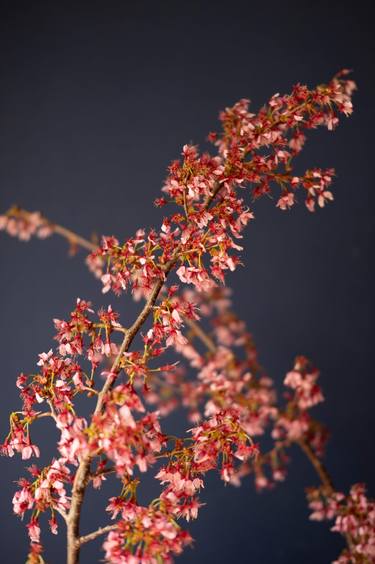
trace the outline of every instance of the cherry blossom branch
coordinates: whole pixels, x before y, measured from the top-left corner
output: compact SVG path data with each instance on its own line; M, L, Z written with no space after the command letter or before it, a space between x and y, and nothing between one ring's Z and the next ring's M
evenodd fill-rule
M40 471L35 465L28 469L34 479L21 481L13 501L16 514L35 508L28 526L32 556L41 553L39 511L51 510L50 529L57 532L53 504L58 503L67 522L68 564L78 564L81 545L106 532L110 533L103 546L108 563L133 559L167 560L191 540L175 520L196 518L201 504L195 494L204 485L201 476L220 465L223 481L240 480L242 467L258 450L249 434L260 435L272 419L277 417L272 433L277 445L268 460L276 481L282 478L285 438L292 443L304 440L302 447L330 493L334 490L329 475L316 457L322 443L318 422L312 422L306 409L323 399L316 381L317 372L308 373L302 357L284 383L294 390L294 401L289 401L285 413L276 408L273 386L257 363L251 336L230 317L214 328L215 342L196 321L196 302L176 296L177 286L171 286L161 295L166 279L173 268L182 283L191 284L200 292L212 289L240 264L237 240L253 215L238 190L249 183L253 199L271 192L271 182L282 192L276 206L284 210L292 207L297 187L306 193L306 205L310 211L334 198L329 189L334 170L311 169L299 178L292 171L292 159L301 151L305 138L303 130L325 125L332 130L338 123L337 111L350 116L353 82L342 79L344 71L327 84L312 90L297 84L290 95L276 95L256 114L250 113L247 99L222 112L223 134L209 134L218 149L218 155L200 154L195 146L184 145L182 161L172 161L163 191L166 196L155 200L157 207L173 202L178 209L163 219L161 230L138 230L134 236L122 243L114 237L103 237L100 246L44 218L40 213L13 208L0 218L0 228L27 241L33 234L42 238L55 232L69 242L72 252L79 246L92 252L86 260L91 271L102 281L104 294L110 290L118 294L130 287L135 295L146 300L131 327L121 328L111 307L98 313L101 324L91 322L91 304L79 299L69 321L54 320L59 344L57 355L52 350L39 356L40 375L20 375L17 381L24 409L10 415L10 433L1 448L10 456L19 451L24 459L39 455L39 448L31 442L29 427L35 418L34 406L46 401L61 433L58 449L62 457ZM192 416L200 416L200 402L208 396L204 413L212 415L191 430L193 439L172 438L176 446L170 451L162 449L170 439L161 432L158 416L165 404L163 394L172 383L179 383L180 373L172 374L171 365L147 366L171 345L189 359L192 366L201 368L195 389L191 382L183 383L181 395ZM120 496L111 499L107 509L115 519L120 511L122 520L81 537L80 518L87 484L98 487L111 461L123 483ZM136 465L143 472L160 457L170 458L156 477L167 487L147 508L139 505L136 499L137 479L130 478ZM97 396L91 422L75 413L73 398L82 392ZM189 336L197 336L208 349L207 360L190 346L182 332L183 321L190 329ZM94 390L94 372L107 357L112 363L103 385ZM159 394L147 384L152 372L160 370L165 374L166 385ZM141 350L128 350L151 314L153 325L143 336ZM150 403L160 403L161 410L134 417L131 412L145 412L138 389ZM261 464L254 462L257 486L265 488L268 483ZM91 374L75 360L82 354L91 362ZM228 350L231 344L244 346L245 358ZM115 384L122 369L129 382ZM110 338L114 330L123 333L122 340ZM64 485L71 485L70 500ZM74 475L67 465L78 466ZM96 470L90 466L100 456ZM240 468L233 458L243 461Z
M98 536L115 529L117 525L112 525L100 528L96 531L82 537L78 537L79 531L78 524L80 509L83 503L84 491L90 478L89 472L91 457L82 461L77 471L73 485L71 509L68 514L61 510L56 508L56 510L68 524L68 562L76 563L81 545L94 539ZM165 281L160 278L155 284L149 297L134 324L127 330L120 328L125 335L117 356L111 368L110 375L99 393L95 410L95 414L102 410L104 401L107 394L114 382L116 373L123 353L127 352L139 330L148 317ZM310 461L327 492L331 494L334 490L332 480L325 466L316 455L310 445L305 440L299 440L297 443ZM78 245L86 250L93 251L99 248L94 243L82 237L69 229L43 218L41 223L50 228L52 232L61 236L71 244ZM206 347L213 355L217 350L214 341L201 327L197 322L188 318L183 319L194 334ZM10 217L24 217L28 219L32 216L31 212L18 208L13 208L6 214ZM206 207L208 208L219 191L221 185L217 185L211 197L206 200ZM178 258L172 260L165 267L165 276L167 276ZM52 413L43 413L38 417L51 416L56 419L53 405L49 401ZM167 452L162 456L168 456Z
M132 326L127 330L109 374L101 390L98 395L97 402L94 412L95 415L101 412L103 408L106 396L116 380L121 360L124 353L128 351L136 335L147 319L156 301L169 273L178 260L180 245L178 245L174 252L172 257L164 266L163 270L164 276L157 279L149 295L143 308ZM79 559L80 544L78 540L79 538L79 525L81 509L84 497L84 493L89 479L92 456L88 455L82 459L75 476L73 483L71 505L68 517L67 538L68 548L68 564L76 564ZM205 209L209 207L220 190L220 186L217 183L211 195L205 202Z
M116 372L122 356L129 348L138 331L148 316L156 300L163 285L164 281L160 279L155 285L143 309L131 328L127 330L119 351L111 369L110 374L98 396L95 414L101 411L105 397L114 382L113 376ZM88 476L91 460L87 459L81 463L76 475L73 488L72 508L69 514L70 545L77 546L76 537L78 533L77 522L83 499L83 491L88 482ZM332 480L326 468L314 452L310 445L303 440L299 440L297 443L311 462L327 492L334 492ZM43 217L43 224L51 228L53 232L63 237L70 243L76 244L87 250L93 251L97 249L97 245L70 230ZM217 348L213 340L194 319L185 318L185 322L190 328L192 332L206 347L212 353L216 352ZM6 215L10 217L24 217L28 220L33 214L26 210L13 207ZM209 207L221 188L218 182L211 196L206 199L205 206ZM41 414L39 417L50 415L56 420L56 416L52 403L49 402L52 413ZM165 275L169 273L175 262L174 260L166 266ZM185 212L188 218L188 213L186 209L186 202L184 201ZM68 516L62 512L66 522ZM83 542L88 542L92 538L88 538ZM70 534L73 529L75 534Z
M92 456L86 456L82 460L78 468L74 479L72 493L71 505L68 517L68 528L67 532L68 540L68 564L74 564L78 562L80 546L79 540L79 526L80 514L84 496L85 489L89 478ZM148 317L156 301L164 282L160 277L155 284L144 306L133 325L129 328L123 340L115 360L112 366L109 374L98 396L96 405L94 415L100 413L103 408L106 395L111 388L116 378L119 371L119 365L124 352L127 352L136 335ZM168 265L165 277L175 263L175 259L172 259Z

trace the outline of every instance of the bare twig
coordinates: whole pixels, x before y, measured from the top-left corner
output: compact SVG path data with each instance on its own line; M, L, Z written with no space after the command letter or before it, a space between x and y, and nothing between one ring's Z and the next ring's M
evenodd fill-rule
M297 443L310 461L317 473L327 493L331 494L335 491L334 488L332 479L323 463L316 454L310 445L305 440L301 439L297 441Z
M210 336L203 330L197 322L189 318L184 317L184 321L190 328L193 334L198 337L211 353L216 353L216 346L214 342Z
M93 540L99 536L116 529L117 528L117 524L113 524L107 526L98 528L97 530L90 533L79 538L79 544L81 545L88 542Z

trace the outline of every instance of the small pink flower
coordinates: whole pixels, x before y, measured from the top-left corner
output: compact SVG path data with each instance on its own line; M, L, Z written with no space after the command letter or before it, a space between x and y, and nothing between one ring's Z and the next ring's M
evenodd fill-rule
M27 526L30 539L32 542L39 543L40 537L40 527L37 519L33 517Z

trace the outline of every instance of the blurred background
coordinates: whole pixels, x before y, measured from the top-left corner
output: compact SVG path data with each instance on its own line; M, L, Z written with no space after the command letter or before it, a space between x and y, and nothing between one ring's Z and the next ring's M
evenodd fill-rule
M332 431L326 460L338 489L346 491L353 482L364 481L375 496L373 340L374 316L374 274L372 255L374 227L373 133L374 125L373 22L368 13L369 2L195 2L138 0L121 2L2 2L0 24L0 213L15 203L31 210L40 210L50 219L88 237L94 232L127 238L139 227L159 226L161 214L151 203L157 197L171 159L178 158L183 144L191 141L205 148L207 132L218 128L218 111L243 97L251 98L255 110L275 92L288 92L297 81L312 86L330 79L341 67L352 68L359 88L354 100L356 112L333 133L321 130L312 133L297 165L302 170L310 166L336 167L335 202L311 215L302 204L287 212L280 212L268 198L254 205L256 220L248 227L243 255L244 265L227 279L234 291L236 310L245 318L258 344L260 360L279 386L297 354L308 355L321 370L321 381L327 401L314 412ZM298 450L293 451L287 481L271 492L256 494L250 477L240 489L225 487L219 479L211 476L201 498L206 504L197 521L188 527L197 542L178 559L179 563L226 563L321 564L333 561L343 546L340 536L329 531L329 523L309 523L304 488L318 483L313 471ZM69 259L65 242L56 237L24 244L0 232L1 275L0 280L1 438L7 433L9 410L18 408L17 374L34 371L37 354L53 346L53 317L65 318L72 309L77 296L94 301L96 307L110 302L122 312L125 325L138 310L128 297L104 296L83 263L84 253ZM17 478L25 473L20 459L1 459L1 561L5 564L24 563L28 542L23 524L12 514L11 499ZM83 521L83 533L105 521L105 499L99 494L89 497ZM47 563L64 563L65 535L62 527L59 537L44 534ZM100 542L83 547L82 564L101 562ZM42 434L42 449L48 451L56 436Z

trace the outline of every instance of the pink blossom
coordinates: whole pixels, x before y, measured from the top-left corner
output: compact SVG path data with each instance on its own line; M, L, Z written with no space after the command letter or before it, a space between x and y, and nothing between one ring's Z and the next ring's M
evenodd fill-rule
M40 527L38 522L36 518L32 518L30 522L27 525L29 536L31 541L37 543L39 543L40 537Z
M277 203L277 207L278 207L283 210L289 209L293 206L294 202L294 194L290 192L289 193L279 198L278 202Z

